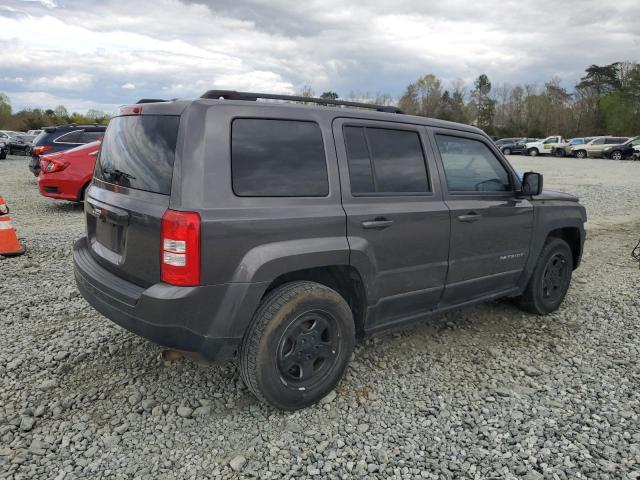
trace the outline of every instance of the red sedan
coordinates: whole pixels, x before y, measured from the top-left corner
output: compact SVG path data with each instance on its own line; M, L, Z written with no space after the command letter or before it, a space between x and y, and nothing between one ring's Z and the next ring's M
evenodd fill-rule
M101 141L96 141L65 151L41 156L40 163L41 168L38 179L40 193L44 196L72 201L83 201L84 191L92 179L97 155Z

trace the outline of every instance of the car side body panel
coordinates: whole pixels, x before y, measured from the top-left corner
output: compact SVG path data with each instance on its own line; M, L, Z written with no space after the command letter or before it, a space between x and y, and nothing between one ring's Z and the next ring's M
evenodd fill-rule
M131 216L137 215L135 199L141 196L155 202L154 220L163 208L198 213L201 220L201 286L177 287L146 277L143 283L131 272L119 272L117 265L106 265L90 253L86 237L75 244L74 259L78 288L93 306L120 325L166 346L200 353L210 359L221 360L234 355L265 292L284 275L319 267L348 266L358 271L365 293L365 332L370 332L483 300L522 293L547 235L556 228L575 227L580 233L580 249L584 238L585 211L573 198L544 194L535 198L515 198L520 181L491 139L478 128L420 117L360 110L228 100L203 100L143 104L143 112L156 115L180 115L170 197L95 184L90 189L92 201L100 201L105 210L127 209ZM236 119L298 120L317 124L321 133L327 168L328 195L315 197L242 197L233 192L231 152L232 123ZM363 197L351 196L344 141L339 131L344 123L413 130L420 135L432 190L426 195ZM515 187L509 195L455 198L447 195L442 164L437 154L432 131L436 129L477 138L488 145L510 173ZM452 228L453 216L479 208L487 211L487 221L475 231ZM472 292L459 282L497 274L508 283ZM393 226L382 230L365 228L362 222L388 216ZM481 258L480 246L489 246L497 234L491 262L474 262L473 257ZM137 249L152 249L152 258L160 246L146 244L141 237L134 237L139 244L130 248L133 257ZM513 250L519 254L505 261L514 268L495 268L500 256ZM457 252L460 268L451 270L452 252ZM459 287L447 298L447 287L457 282ZM473 278L465 278L465 271L473 272Z

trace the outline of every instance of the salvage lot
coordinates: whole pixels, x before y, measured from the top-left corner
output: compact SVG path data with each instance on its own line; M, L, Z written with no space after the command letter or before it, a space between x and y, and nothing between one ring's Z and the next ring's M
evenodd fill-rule
M164 361L161 348L118 328L88 306L75 290L71 258L71 243L83 233L82 205L42 198L22 156L0 161L0 194L8 201L14 225L28 250L25 256L0 262L0 478L211 478L254 477L381 478L640 478L640 396L639 271L628 255L640 236L640 162L510 157L517 170L535 170L545 174L545 187L578 194L589 212L588 237L583 264L560 311L542 318L523 313L507 301L462 310L397 331L380 334L361 343L335 397L300 412L284 413L258 403L242 384L235 365L202 366L185 359Z

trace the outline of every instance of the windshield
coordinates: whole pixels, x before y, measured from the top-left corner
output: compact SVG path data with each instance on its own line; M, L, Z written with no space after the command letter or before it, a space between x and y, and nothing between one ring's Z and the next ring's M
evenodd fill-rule
M105 134L94 174L95 178L110 183L141 190L164 194L170 194L179 120L179 116L136 115L117 117L111 120Z

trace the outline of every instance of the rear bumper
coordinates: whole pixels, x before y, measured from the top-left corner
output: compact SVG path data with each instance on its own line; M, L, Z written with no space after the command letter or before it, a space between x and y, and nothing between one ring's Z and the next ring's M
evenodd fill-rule
M69 168L60 172L48 173L40 172L38 176L38 186L41 195L52 198L73 201L80 201L83 188L89 183L92 177L85 174L81 177L73 171L68 172Z
M222 361L232 358L237 352L246 328L266 286L259 284L230 284L194 287L178 287L160 282L145 289L114 274L100 265L91 255L86 236L75 243L73 251L75 278L80 293L94 308L118 325L140 336L171 349L197 353L211 361Z

